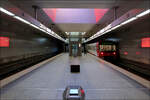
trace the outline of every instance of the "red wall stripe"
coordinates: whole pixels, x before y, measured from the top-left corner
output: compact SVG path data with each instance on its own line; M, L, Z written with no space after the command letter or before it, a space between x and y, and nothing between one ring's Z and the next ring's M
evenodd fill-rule
M0 37L0 47L9 47L9 41L10 41L9 37Z
M142 38L141 41L141 46L142 48L149 47L150 47L150 37L145 37L147 38Z

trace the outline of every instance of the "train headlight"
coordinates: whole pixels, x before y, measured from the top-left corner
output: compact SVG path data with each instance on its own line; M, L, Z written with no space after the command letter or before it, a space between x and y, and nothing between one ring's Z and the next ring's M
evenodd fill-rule
M105 53L102 52L99 54L103 55Z
M113 52L114 55L116 55L116 52Z

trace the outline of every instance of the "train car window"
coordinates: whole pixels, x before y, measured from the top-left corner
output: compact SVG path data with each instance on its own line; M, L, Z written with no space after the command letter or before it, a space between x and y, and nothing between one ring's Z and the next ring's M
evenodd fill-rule
M100 45L100 51L116 51L116 46L114 45Z

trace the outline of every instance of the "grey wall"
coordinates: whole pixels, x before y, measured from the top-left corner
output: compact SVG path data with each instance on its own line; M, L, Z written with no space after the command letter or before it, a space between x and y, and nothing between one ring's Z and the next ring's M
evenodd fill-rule
M2 63L16 60L20 59L34 56L38 55L51 54L57 54L61 52L63 52L63 43L60 41L51 37L45 35L41 35L44 34L39 31L34 29L29 26L22 23L14 19L3 14L3 16L1 13L0 18L1 18L0 23L1 27L0 28L0 36L3 37L9 37L10 39L10 46L8 47L0 47L0 63Z
M109 35L106 37L113 38L121 40L119 41L119 45L120 57L126 59L139 62L147 64L150 64L150 47L146 48L142 48L141 45L141 39L146 37L150 37L150 16L146 16L148 17L141 18L125 27L124 27ZM125 56L124 52L128 52L127 56L126 54Z

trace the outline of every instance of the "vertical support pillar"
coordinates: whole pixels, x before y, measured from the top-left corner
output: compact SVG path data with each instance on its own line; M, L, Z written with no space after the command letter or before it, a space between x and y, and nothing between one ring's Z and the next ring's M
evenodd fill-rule
M118 6L117 6L115 7L114 8L114 20L118 19L117 18L117 12Z
M37 21L37 16L39 7L35 5L32 6L32 7L34 10L34 16Z
M79 36L78 45L78 56L82 56L82 34L80 32Z
M72 48L71 37L69 33L69 45L68 43L69 51L69 56L72 56Z

